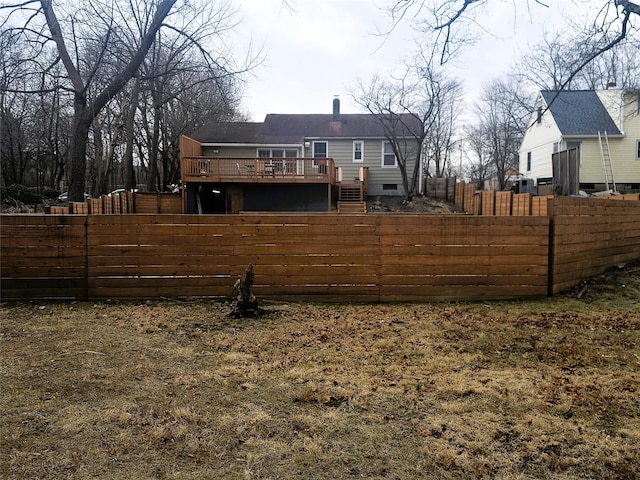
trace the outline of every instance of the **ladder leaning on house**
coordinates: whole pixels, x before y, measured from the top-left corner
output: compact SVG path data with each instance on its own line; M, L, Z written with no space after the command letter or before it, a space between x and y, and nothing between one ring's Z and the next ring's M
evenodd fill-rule
M608 138L606 131L604 133L598 132L599 141L604 172L604 177L605 185L607 190L613 193L617 193L613 172L611 160L611 155ZM611 182L611 188L609 187Z

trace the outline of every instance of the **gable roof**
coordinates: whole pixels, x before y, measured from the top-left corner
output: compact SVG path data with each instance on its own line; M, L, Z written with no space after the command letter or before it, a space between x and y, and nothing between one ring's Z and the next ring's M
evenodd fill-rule
M597 136L599 132L605 132L609 135L620 135L621 133L595 91L591 90L583 91L560 91L542 90L541 95L563 136Z
M333 114L268 114L263 122L224 122L212 123L201 128L191 135L195 139L203 143L235 143L258 144L301 144L305 138L320 138L324 139L339 138L384 138L385 134L382 126L374 114L341 114L338 121L334 121ZM414 128L419 127L418 120L409 115L402 115L402 120ZM409 130L405 128L407 136Z

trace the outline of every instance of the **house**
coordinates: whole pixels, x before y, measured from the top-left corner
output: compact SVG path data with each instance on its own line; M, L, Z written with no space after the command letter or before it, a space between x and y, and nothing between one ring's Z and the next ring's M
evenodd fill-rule
M578 148L578 170L577 175L580 189L589 192L609 190L626 191L640 191L640 90L609 89L600 91L589 90L577 91L541 91L539 95L519 152L519 170L523 177L533 179L540 185L551 183L553 175L552 156L556 152Z
M184 190L185 213L237 213L241 211L326 211L335 209L337 202L364 202L367 195L405 195L402 179L396 156L379 118L371 114L341 114L339 98L334 98L332 114L268 114L263 122L232 122L212 123L183 138L181 144L181 173ZM408 136L401 138L402 148L411 148L412 143ZM411 163L406 170L410 173L414 167Z

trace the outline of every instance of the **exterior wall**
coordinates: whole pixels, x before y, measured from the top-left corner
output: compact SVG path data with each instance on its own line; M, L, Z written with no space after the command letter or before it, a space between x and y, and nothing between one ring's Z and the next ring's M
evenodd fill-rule
M323 184L288 184L284 185L243 185L243 211L272 212L290 212L294 211L319 212L326 212L329 207L329 191L327 185Z
M399 167L382 167L383 139L371 140L373 152L371 156L365 155L369 168L369 180L368 195L372 196L383 195L393 195L402 196L406 194L403 186L401 173ZM411 178L415 162L412 161L407 164L407 175ZM398 185L396 190L383 189L383 185L393 185ZM408 158L413 159L415 150L408 148Z
M203 156L210 157L222 157L220 158L228 157L251 158L257 157L257 147L245 146L240 147L234 146L223 146L209 147L203 146Z
M549 111L544 112L541 123L537 123L537 110L541 107L544 111L545 106L540 98L535 106L534 111L529 122L529 127L525 135L520 148L519 163L519 173L526 178L535 178L552 177L552 164L551 160L553 152L553 144L561 140L561 133ZM527 170L527 153L531 151L531 169Z
M624 125L625 141L619 143L610 142L611 150L611 154L614 161L614 175L616 180L616 184L621 186L632 183L640 183L640 161L638 158L638 141L640 141L640 92L637 91L632 93L628 93L624 98Z
M611 91L597 92L601 99L610 112L612 118L624 134L624 138L609 138L609 145L611 156L614 179L619 190L624 189L624 185L640 183L640 161L637 157L637 143L640 138L640 119L637 93L629 93L625 95L620 91ZM604 171L599 142L597 138L583 140L580 176L580 183L604 183Z
M599 141L596 137L595 139L583 139L581 143L581 151L579 175L579 182L582 184L587 183L602 184L605 182L603 164L601 154ZM610 145L612 148L615 141L619 143L620 139L609 139ZM614 168L614 176L615 174L615 165ZM613 147L612 152L613 155Z
M384 139L380 138L369 139L356 138L352 139L316 139L316 141L328 141L328 157L333 158L336 166L342 168L343 183L351 183L358 178L360 167L368 167L368 195L372 196L381 195L395 195L400 196L405 194L399 167L382 167L382 151ZM363 162L353 162L353 141L363 141ZM313 153L312 141L309 140L310 147L305 147L305 157L312 157ZM383 185L394 185L398 188L394 190L383 190ZM413 170L414 162L410 162L407 169L409 176Z

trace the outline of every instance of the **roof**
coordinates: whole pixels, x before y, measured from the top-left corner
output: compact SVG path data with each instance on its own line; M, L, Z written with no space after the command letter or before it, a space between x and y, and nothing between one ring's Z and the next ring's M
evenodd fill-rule
M563 136L597 136L599 132L606 133L610 135L617 135L621 133L597 94L594 90L568 91L560 91L542 90L541 95Z
M193 137L202 142L213 142L213 141L225 143L254 143L254 140L260 135L260 131L263 124L260 122L218 122L203 126L194 133Z
M195 139L203 143L235 143L258 144L301 144L305 138L320 138L324 139L339 138L381 138L385 136L383 128L375 114L340 114L339 121L333 121L333 114L268 114L263 123L251 122L224 122L212 123L201 128L191 135ZM410 125L419 126L416 119L409 115L402 115L403 121Z

